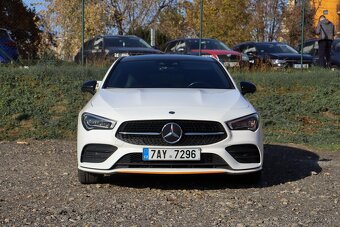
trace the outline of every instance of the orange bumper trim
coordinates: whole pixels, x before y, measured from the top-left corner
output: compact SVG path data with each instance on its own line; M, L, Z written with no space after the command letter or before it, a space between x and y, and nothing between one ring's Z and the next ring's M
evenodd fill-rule
M186 175L203 174L218 174L225 173L225 172L220 170L212 171L198 171L193 172L179 171L175 172L159 171L148 171L130 170L118 170L117 173L132 174L146 174L163 175Z

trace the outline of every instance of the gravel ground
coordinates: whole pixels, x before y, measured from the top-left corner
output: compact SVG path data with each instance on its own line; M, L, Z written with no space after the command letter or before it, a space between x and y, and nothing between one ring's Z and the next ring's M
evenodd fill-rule
M116 175L106 179L105 183L92 185L82 185L78 183L76 161L76 143L72 141L32 141L28 143L0 142L0 155L1 159L0 174L0 226L40 225L68 226L238 226L340 226L340 195L340 157L339 153L309 151L284 145L265 145L265 163L262 181L257 185L246 184L237 177L228 177L221 175L186 176Z

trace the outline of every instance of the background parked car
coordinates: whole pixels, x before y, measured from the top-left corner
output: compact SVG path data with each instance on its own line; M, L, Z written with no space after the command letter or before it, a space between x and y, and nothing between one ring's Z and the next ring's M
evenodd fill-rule
M158 54L162 52L153 48L146 42L142 39L136 36L130 35L126 36L116 35L101 35L96 37L85 42L84 47L84 61L85 63L97 61L105 61L109 60L111 62L118 58L122 56L138 55L149 54ZM81 64L81 48L76 55L74 61Z
M310 67L313 62L312 56L308 54L303 54L303 63L301 67L301 56L295 49L284 43L276 42L246 42L237 45L232 48L236 51L238 51L248 55L250 64L259 66L260 65L268 65L277 68L293 67L294 68L302 68L300 67L306 68Z
M11 38L10 33L8 30L1 28L0 29L0 63L8 63L17 60L19 56L18 49L15 41Z
M242 55L241 53L231 50L227 45L220 41L215 39L202 39L201 42L201 56L207 56L212 57L218 60L223 63L227 67L238 67L248 65L249 59L247 55ZM164 52L167 53L178 54L199 55L199 41L200 39L196 38L185 38L181 39L172 40L165 45Z
M313 55L313 61L316 65L317 64L319 59L318 54L318 39L310 39L304 43L303 53L310 54L312 57ZM331 54L330 67L333 68L340 68L340 38L338 38L333 41L331 49ZM301 52L301 43L297 48L298 51Z

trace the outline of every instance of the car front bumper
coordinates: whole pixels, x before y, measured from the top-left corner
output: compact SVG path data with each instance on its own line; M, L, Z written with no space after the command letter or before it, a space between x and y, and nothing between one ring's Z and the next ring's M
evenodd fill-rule
M263 155L262 132L261 127L254 132L246 130L233 131L224 125L228 137L216 143L205 145L183 146L160 146L138 145L128 143L121 140L116 137L117 126L112 130L96 130L86 131L81 125L78 129L77 157L78 163L78 168L83 171L104 174L124 173L145 174L215 174L219 173L236 174L244 174L261 170L263 163ZM200 149L201 157L201 161L143 161L142 156L143 148L158 148L165 149L169 148L188 149L193 148ZM89 155L84 156L86 148L90 146L94 147Z

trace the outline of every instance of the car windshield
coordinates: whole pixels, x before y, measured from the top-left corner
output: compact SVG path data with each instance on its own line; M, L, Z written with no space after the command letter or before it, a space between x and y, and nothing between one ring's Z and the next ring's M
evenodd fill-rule
M234 88L227 74L216 62L185 60L139 60L137 61L127 61L119 62L117 66L113 68L105 82L103 87L106 88L197 88L220 89L230 89Z
M225 50L230 51L231 49L225 44L217 40L202 39L201 44L201 49L214 50ZM188 45L188 48L193 50L195 49L199 49L199 39L191 39L187 41Z
M340 53L340 39L338 40L334 40L332 46L333 44L333 48L334 52L339 53Z
M259 53L292 53L297 54L298 52L293 48L285 44L258 44L257 47Z
M150 45L143 40L139 38L135 37L108 37L110 38L105 38L104 41L106 47L129 47L146 48L152 48Z

